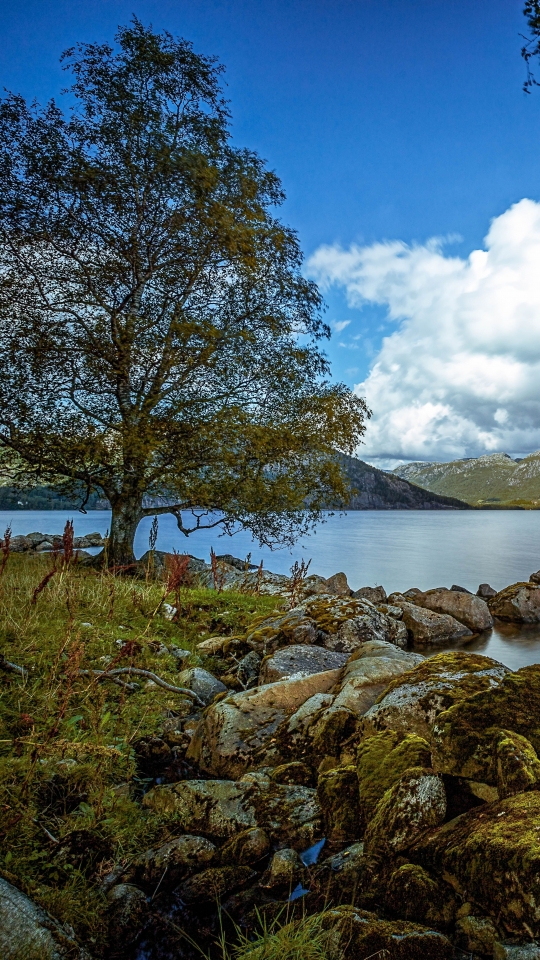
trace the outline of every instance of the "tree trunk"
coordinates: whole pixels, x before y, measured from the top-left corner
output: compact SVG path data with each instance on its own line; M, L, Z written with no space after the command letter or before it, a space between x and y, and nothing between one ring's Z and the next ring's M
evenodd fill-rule
M121 496L111 502L112 512L111 526L107 556L109 566L126 566L135 563L134 546L135 534L140 521L143 517L142 502L142 495L134 494L129 497Z

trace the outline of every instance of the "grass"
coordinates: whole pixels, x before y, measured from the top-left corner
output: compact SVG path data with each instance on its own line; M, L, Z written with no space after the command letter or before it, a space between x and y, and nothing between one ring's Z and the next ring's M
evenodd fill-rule
M140 737L157 736L165 720L190 713L185 698L143 680L135 692L79 675L79 670L102 670L111 665L150 669L171 684L177 684L177 660L162 649L173 644L192 651L191 664L202 663L194 651L197 642L213 635L242 635L253 621L273 613L279 601L275 598L183 587L179 623L168 622L162 615L153 616L163 594L163 584L117 577L75 565L56 573L33 603L32 598L50 563L46 558L11 555L0 582L0 651L6 659L28 670L26 676L0 670L0 873L64 923L70 924L95 955L106 950L105 898L100 882L113 866L141 854L146 848L173 838L166 823L138 803L146 785L138 768L134 745Z

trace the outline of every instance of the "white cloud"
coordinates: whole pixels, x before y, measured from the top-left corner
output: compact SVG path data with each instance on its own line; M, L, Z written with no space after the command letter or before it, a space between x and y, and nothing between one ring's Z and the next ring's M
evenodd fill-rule
M359 307L368 302L387 305L389 319L395 321L398 329L386 337L365 381L354 388L359 395L365 396L374 414L368 426L361 455L368 458L449 459L503 450L518 453L540 448L540 203L524 199L493 220L483 250L474 250L467 259L445 255L443 241L434 239L424 245L410 246L398 241L344 249L337 246L321 246L309 260L308 269L323 288L336 284L345 288L350 306Z
M336 321L332 323L332 328L338 333L342 332L346 327L350 325L351 320L346 320L344 321Z

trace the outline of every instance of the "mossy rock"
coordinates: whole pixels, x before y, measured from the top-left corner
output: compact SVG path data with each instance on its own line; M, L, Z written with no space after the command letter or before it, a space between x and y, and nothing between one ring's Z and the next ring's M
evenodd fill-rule
M365 845L367 853L374 856L394 856L407 850L423 833L441 824L444 820L446 813L446 794L442 778L429 768L414 767L407 770L383 796L379 802L365 834Z
M358 791L358 779L356 769L354 765L333 768L319 776L317 787L317 795L323 814L327 839L331 841L346 842L351 842L358 839L360 835L360 815Z
M177 888L176 893L181 900L189 904L215 902L224 896L244 886L255 879L257 875L248 865L234 865L229 866L209 868L189 878Z
M391 788L409 767L431 767L431 752L428 742L414 733L406 736L394 730L386 730L361 742L358 748L357 770L362 818L364 825L370 820L379 801L387 790Z
M536 664L508 674L496 689L478 693L440 713L433 730L433 760L435 768L444 773L481 781L496 787L500 781L504 791L512 790L512 781L516 785L531 786L536 781L539 769L534 754L540 752L540 665ZM516 740L513 748L500 739L503 723L509 737L512 731L526 739L532 747Z
M537 788L540 782L540 761L537 754L529 740L525 737L512 731L502 730L495 742L495 749L497 768L497 786L500 799L531 789Z
M503 665L487 657L460 651L450 651L431 657L401 676L390 682L375 704L359 721L360 736L367 737L389 728L408 734L413 732L422 737L429 738L434 724L439 714L458 702L485 691L491 696L489 692L500 685L503 679L510 671Z
M478 914L490 917L505 934L529 939L540 936L540 792L531 791L515 795L499 802L483 805L432 831L412 845L408 853L409 860L419 863L432 873L443 877L468 901L477 909Z
M537 584L529 582L518 582L507 587L488 600L488 604L491 614L505 621L516 622L540 622L540 588Z
M404 921L394 921L379 919L374 913L345 906L326 911L324 918L324 925L335 929L339 934L344 960L366 960L373 957L384 956L386 960L444 960L452 960L454 953L452 945L443 934L427 927Z
M454 892L450 886L439 878L434 878L418 864L405 863L393 871L386 882L384 892L384 906L391 914L405 920L410 920L425 924L433 924L437 927L448 927L452 922L458 908Z

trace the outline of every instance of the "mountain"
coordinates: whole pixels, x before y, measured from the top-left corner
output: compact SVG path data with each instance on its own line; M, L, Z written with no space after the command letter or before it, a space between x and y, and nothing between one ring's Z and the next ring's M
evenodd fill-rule
M373 467L358 459L342 455L341 460L347 474L357 492L353 496L349 505L350 510L368 510L372 509L383 510L413 509L420 510L461 509L469 509L469 505L461 500L431 492L401 478Z
M505 453L496 453L475 458L458 460L447 463L431 462L416 462L405 464L394 469L391 474L406 480L434 493L459 498L474 506L520 506L540 509L540 450L520 459L513 459Z

